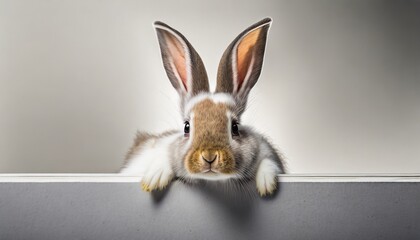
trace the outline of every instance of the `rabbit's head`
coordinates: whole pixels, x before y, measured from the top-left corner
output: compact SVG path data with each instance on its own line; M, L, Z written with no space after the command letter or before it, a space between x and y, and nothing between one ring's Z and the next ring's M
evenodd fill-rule
M246 106L248 94L257 81L261 72L263 61L267 35L271 22L271 18L266 18L248 28L238 35L225 51L218 68L216 92L210 92L207 74L201 58L185 37L176 30L161 22L154 22L157 33L164 66L168 77L180 96L181 102L181 109L184 125L184 138L178 147L182 149L182 155L183 161L182 165L189 177L214 180L231 178L239 175L238 169L257 154L249 149L255 149L258 141L247 136L248 132L243 130L239 124L241 116Z

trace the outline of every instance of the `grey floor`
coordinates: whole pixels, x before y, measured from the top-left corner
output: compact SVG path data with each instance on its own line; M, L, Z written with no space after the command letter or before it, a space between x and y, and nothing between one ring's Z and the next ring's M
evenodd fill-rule
M176 181L165 193L151 195L140 190L139 184L133 183L0 183L0 239L156 239L389 239L420 239L420 183L296 183L290 182L281 184L279 193L272 199L262 199L247 191L233 194L219 186L189 186Z

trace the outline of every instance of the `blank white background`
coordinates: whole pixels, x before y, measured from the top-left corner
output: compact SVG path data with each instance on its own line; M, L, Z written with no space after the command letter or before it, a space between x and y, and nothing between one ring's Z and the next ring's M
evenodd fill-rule
M271 138L287 159L289 170L294 173L420 173L420 1L346 1L314 0L292 1L156 1L46 1L0 1L0 172L114 172L118 170L137 129L157 132L182 126L182 120L178 113L177 96L166 77L152 23L156 20L164 21L184 34L203 58L213 88L218 62L225 48L243 29L268 15L274 19L269 35L264 68L260 79L251 94L250 104L243 120Z

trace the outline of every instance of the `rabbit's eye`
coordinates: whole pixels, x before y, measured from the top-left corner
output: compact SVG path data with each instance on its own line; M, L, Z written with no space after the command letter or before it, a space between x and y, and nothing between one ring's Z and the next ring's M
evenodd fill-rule
M233 121L232 124L232 129L231 127L232 131L232 135L237 136L239 136L239 130L238 123L235 121Z
M185 121L184 126L184 134L187 135L189 134L190 130L190 123L187 121Z

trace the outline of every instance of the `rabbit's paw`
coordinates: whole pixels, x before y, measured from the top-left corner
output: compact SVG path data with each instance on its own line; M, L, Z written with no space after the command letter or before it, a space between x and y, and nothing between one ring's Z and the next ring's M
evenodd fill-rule
M262 196L271 195L276 189L278 184L277 183L277 176L280 172L278 166L269 159L263 159L260 164L257 171L256 178L256 183L257 189L261 197Z
M141 181L142 189L149 192L155 190L162 190L169 185L169 184L174 177L174 173L172 169L171 168L170 164L165 164L157 161L153 163L152 163L146 171Z

